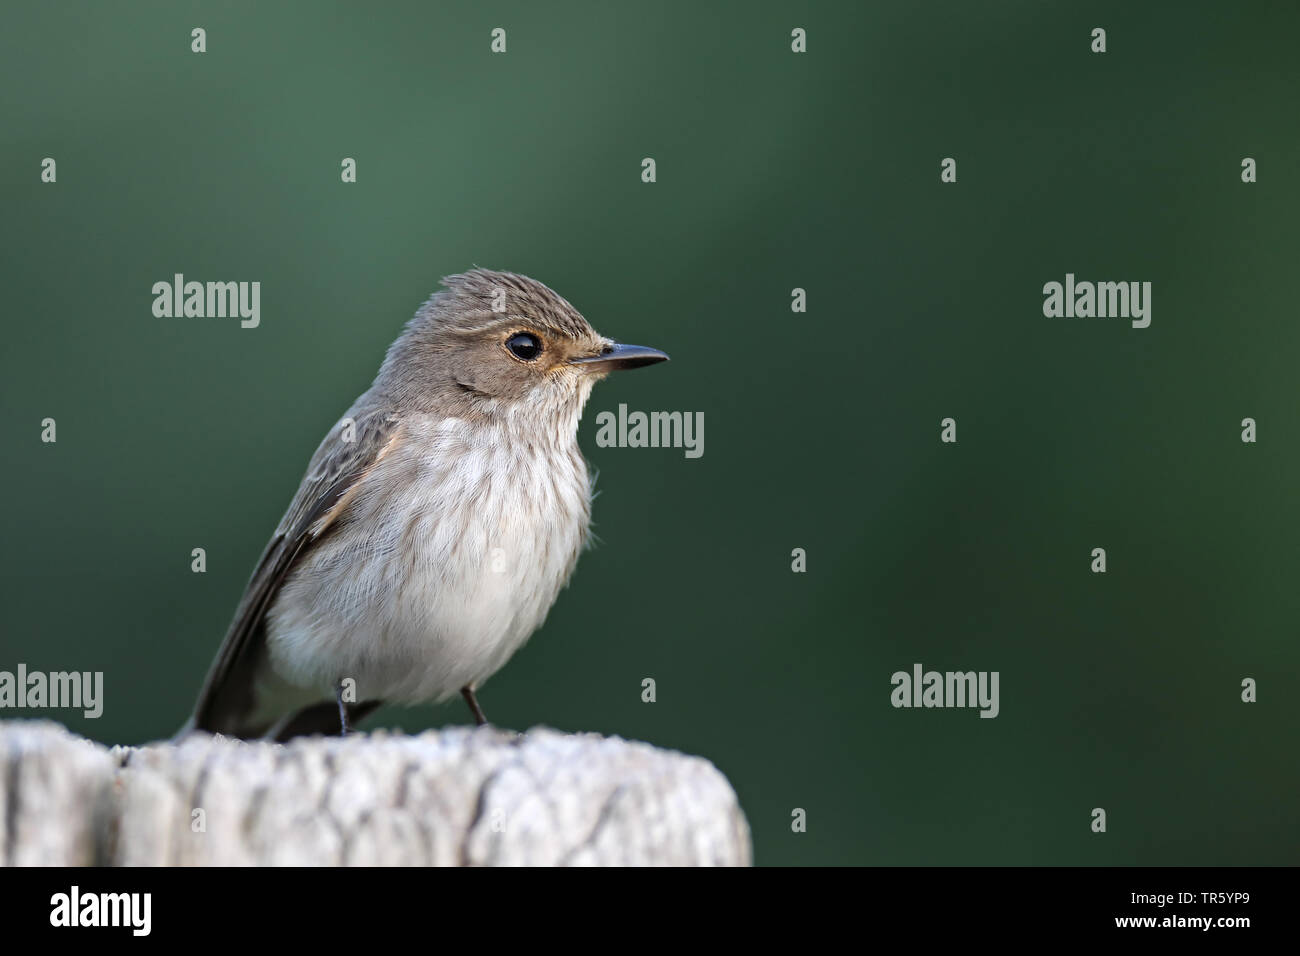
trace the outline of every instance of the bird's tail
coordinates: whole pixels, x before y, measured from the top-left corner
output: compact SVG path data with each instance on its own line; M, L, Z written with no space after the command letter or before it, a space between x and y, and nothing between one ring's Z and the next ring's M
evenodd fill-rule
M265 732L265 738L282 744L295 737L317 734L336 737L342 730L337 702L328 701L305 707L278 722ZM381 705L381 701L370 700L354 704L346 704L349 728L363 719Z
M317 734L328 736L337 736L342 732L337 703L325 701L299 709L271 725L216 730L214 732L241 739L253 740L260 739L283 743L295 737ZM380 706L383 701L371 700L353 704L346 704L350 729ZM197 727L195 717L191 716L169 741L174 744L179 743L191 734L206 729Z

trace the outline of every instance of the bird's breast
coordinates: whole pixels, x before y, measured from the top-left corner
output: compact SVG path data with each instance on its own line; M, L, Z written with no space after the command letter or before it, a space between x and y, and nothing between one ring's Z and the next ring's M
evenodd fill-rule
M354 676L360 697L413 702L450 697L464 685L480 683L502 666L542 622L571 573L587 536L590 514L590 490L585 463L575 445L531 440L453 419L407 426L405 439L368 474L346 510L286 582L269 619L272 661L286 679L334 686L341 677Z

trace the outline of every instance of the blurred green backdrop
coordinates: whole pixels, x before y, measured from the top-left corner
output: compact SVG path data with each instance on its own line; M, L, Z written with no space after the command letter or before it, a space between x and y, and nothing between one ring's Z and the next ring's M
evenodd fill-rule
M599 538L541 632L480 694L495 724L617 734L710 757L731 779L752 824L758 863L1252 864L1297 862L1297 465L1295 280L1298 152L1296 6L1063 4L662 3L6 4L0 34L5 332L0 433L6 450L1 668L104 670L105 715L48 714L103 742L140 742L168 735L184 720L253 565L322 434L370 381L387 345L441 276L476 264L532 274L571 299L605 335L667 349L672 364L610 380L596 390L580 435L602 492L594 507ZM891 708L889 675L918 662L938 670L1000 670L1002 714ZM1153 324L1043 318L1041 286L1065 276L1153 282ZM262 282L262 327L243 331L235 320L153 318L151 285L178 272L194 279ZM705 413L705 453L595 447L595 413L628 407ZM460 701L437 709L381 711L366 726L424 727L467 720ZM1089 573L1091 548L1107 548L1109 573ZM959 443L940 444L939 421L957 418ZM1244 676L1259 680L1259 703L1239 702ZM940 184L939 162L957 158L958 183ZM341 158L357 158L358 183L340 183ZM191 548L207 548L208 573L190 573ZM1108 833L1090 833L1091 808L1107 808ZM1244 156L1259 161L1258 184L1239 181ZM1244 416L1259 421L1259 443L1239 441ZM1094 26L1108 29L1108 53L1089 52ZM807 29L808 53L790 52L791 28ZM808 313L791 314L792 288L808 290ZM40 443L44 417L58 420L58 444ZM791 573L792 548L807 548L808 573ZM189 52L194 26L207 29L207 53ZM507 54L488 52L496 26L507 29ZM641 183L641 158L656 158L658 182ZM57 184L39 182L45 156L57 159ZM658 702L641 703L642 678L656 678ZM791 832L792 809L807 810L807 833Z

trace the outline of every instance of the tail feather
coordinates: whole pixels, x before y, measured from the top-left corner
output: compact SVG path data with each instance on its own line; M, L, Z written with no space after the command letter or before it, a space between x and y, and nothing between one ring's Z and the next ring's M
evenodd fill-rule
M295 737L317 734L335 737L342 732L337 702L323 702L300 710L267 732L267 736L281 744ZM379 707L382 702L375 700L346 705L349 725L354 725Z
M205 731L248 740L265 739L280 743L284 743L295 737L317 734L328 736L336 736L342 733L337 702L324 701L299 709L272 725L211 728L197 726L193 716L171 738L171 743L178 743L194 732ZM349 728L353 727L382 705L382 701L372 700L347 705Z

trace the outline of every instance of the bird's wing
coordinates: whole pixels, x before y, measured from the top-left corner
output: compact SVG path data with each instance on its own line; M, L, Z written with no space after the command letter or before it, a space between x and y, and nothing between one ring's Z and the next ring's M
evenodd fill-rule
M190 726L195 729L241 736L256 735L261 730L245 726L245 720L255 703L253 682L265 642L264 617L291 570L346 508L353 494L374 466L401 442L402 428L395 417L380 410L356 417L354 440L347 440L349 418L342 419L319 446L298 491L267 546L249 582L236 614L204 683Z

